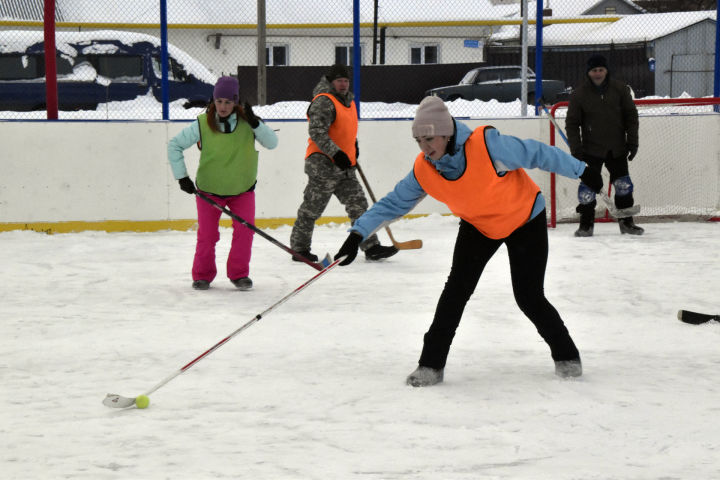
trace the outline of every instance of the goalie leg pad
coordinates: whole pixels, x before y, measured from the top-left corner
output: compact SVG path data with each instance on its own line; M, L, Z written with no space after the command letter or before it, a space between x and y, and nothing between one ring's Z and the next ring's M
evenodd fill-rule
M615 194L614 198L615 204L618 209L622 209L630 207L634 205L634 199L632 194L634 189L634 186L629 176L627 175L616 179L612 182L615 189Z
M592 203L596 202L596 196L595 192L586 185L580 181L578 188L578 202L582 205L588 205Z

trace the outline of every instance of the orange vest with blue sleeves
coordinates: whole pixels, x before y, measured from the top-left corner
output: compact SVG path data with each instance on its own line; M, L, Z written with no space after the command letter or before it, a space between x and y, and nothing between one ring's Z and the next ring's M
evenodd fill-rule
M465 143L466 169L457 180L448 180L441 175L422 153L416 158L414 166L414 175L425 192L434 198L446 204L452 213L473 225L479 232L492 239L503 239L528 221L540 189L523 169L508 171L502 176L498 175L491 160L485 141L484 133L490 126L476 128Z
M355 144L357 136L358 126L358 119L356 105L353 100L348 108L335 97L336 96L326 93L321 93L313 98L313 101L321 96L326 96L333 102L336 114L335 119L328 131L328 135L333 141L349 158L353 166L356 165L356 155ZM321 153L325 154L311 138L309 138L305 158L314 153Z

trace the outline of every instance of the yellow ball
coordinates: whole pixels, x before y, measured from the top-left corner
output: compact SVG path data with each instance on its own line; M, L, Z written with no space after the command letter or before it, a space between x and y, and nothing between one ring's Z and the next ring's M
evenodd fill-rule
M148 407L150 402L149 397L148 397L144 395L140 395L135 399L135 403L138 409L144 409Z

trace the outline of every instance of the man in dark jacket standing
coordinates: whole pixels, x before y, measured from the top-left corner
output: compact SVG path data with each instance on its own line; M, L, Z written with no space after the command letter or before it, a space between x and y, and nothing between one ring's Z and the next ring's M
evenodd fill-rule
M587 64L586 76L580 85L571 96L566 119L566 128L571 154L599 171L604 164L610 174L610 182L614 188L614 200L617 209L625 209L634 205L633 184L629 176L628 161L632 161L638 150L638 113L628 85L610 77L607 61L602 55L596 54L590 57ZM593 229L596 203L595 194L588 186L581 182L578 188L578 196L579 204L576 209L580 216L580 226L574 234L578 237L588 237L593 235ZM621 234L643 235L644 229L635 225L632 216L618 219Z

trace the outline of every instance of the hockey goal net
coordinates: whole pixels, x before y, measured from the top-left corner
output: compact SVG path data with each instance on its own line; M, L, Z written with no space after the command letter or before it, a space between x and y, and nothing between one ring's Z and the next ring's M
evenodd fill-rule
M720 98L706 98L656 99L635 100L639 115L639 132L640 146L637 156L629 165L631 178L634 184L634 202L642 207L638 216L645 221L669 219L678 220L720 220ZM578 181L551 174L548 185L550 210L549 225L554 227L557 222L577 221L578 215L576 211ZM564 128L568 102L561 102L554 105L549 113L557 119L559 125ZM550 143L567 151L568 147L550 122ZM613 194L607 170L603 167L604 189L612 198ZM602 202L598 202L596 218L609 219L608 213L602 206Z

